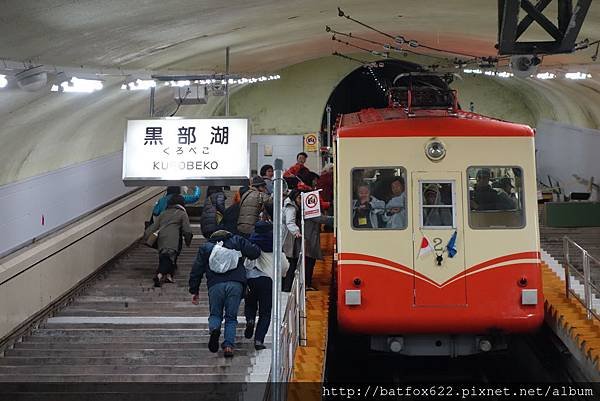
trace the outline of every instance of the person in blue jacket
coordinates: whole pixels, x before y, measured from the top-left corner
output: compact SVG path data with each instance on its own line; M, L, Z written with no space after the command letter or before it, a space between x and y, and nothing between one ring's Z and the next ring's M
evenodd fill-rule
M159 216L167 207L169 199L174 195L181 194L181 186L169 186L164 196L158 200L154 207L153 212L153 216ZM199 200L201 193L200 187L196 186L193 195L186 194L182 195L186 204L191 204L195 203Z
M246 284L246 271L243 257L253 260L257 259L261 255L261 250L258 246L241 236L232 234L224 230L218 230L212 234L209 240L200 247L190 273L189 286L189 291L192 295L192 303L196 305L199 303L199 289L203 276L206 275L209 303L209 327L210 337L207 349L214 353L218 351L222 319L225 311L225 322L224 341L222 345L225 357L232 357L235 344L238 311ZM240 251L242 256L234 269L221 273L214 272L209 266L209 259L213 249L218 242L222 242L224 248Z

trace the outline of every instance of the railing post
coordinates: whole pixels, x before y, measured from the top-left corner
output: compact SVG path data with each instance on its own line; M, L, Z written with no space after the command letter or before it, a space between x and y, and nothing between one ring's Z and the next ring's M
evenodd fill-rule
M571 297L570 296L570 282L569 267L570 263L568 239L565 235L563 238L563 244L565 259L564 270L565 268L565 293L567 298Z
M587 319L590 320L592 319L592 315L591 310L592 306L591 285L591 278L589 260L589 256L587 251L583 250L583 259L584 281L584 301L586 309L587 315Z
M272 348L273 348L271 365L272 395L271 401L279 401L282 399L281 388L282 360L281 337L281 333L285 327L282 321L281 306L281 261L282 239L282 198L283 186L282 182L283 164L282 159L275 159L274 182L274 191L273 242L273 258L274 262L273 277L273 289L272 293L273 301L273 308L272 313L273 317L272 330Z

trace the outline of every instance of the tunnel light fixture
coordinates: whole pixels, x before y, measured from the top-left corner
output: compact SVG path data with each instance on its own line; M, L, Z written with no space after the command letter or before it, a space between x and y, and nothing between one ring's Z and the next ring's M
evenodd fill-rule
M580 72L571 72L569 73L565 73L565 78L575 80L582 80L587 79L592 77L591 74Z
M554 79L556 78L556 74L549 72L543 72L545 73L540 73L536 74L536 78L538 79L545 80Z
M135 79L137 80L133 81L132 81L124 83L121 87L121 89L126 90L146 90L151 88L156 87L156 81L152 80Z
M191 81L189 80L179 80L177 81L168 81L164 83L165 86L178 87L183 87L191 85Z
M4 75L0 74L0 88L4 88L8 85L8 81L6 75Z
M479 69L464 69L463 72L469 74L477 74L475 75L483 74L483 71Z
M79 93L90 93L101 90L103 87L102 81L98 80L90 79L84 79L73 77L69 80L64 80L58 85L53 85L51 89L52 92Z
M501 78L509 78L514 76L514 74L506 71L500 71L502 72L497 72L496 75L497 76Z
M219 75L215 78L197 79L193 80L165 81L164 85L166 86L179 87L188 86L192 83L202 85L211 85L216 84L225 85L227 84L232 85L236 84L241 85L259 83L281 79L281 76L277 74L273 75L265 75L253 77L227 78L219 78Z

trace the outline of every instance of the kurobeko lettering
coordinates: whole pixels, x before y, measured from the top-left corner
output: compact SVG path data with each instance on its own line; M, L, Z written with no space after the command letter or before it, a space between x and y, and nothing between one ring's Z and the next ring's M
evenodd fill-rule
M153 170L167 170L171 169L186 170L215 170L219 168L219 163L216 161L186 161L176 162L154 161L153 164Z

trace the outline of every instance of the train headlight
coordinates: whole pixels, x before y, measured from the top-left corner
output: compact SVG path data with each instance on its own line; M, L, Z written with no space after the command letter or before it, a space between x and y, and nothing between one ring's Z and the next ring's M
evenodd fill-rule
M446 150L444 145L440 140L434 139L427 143L425 150L427 157L431 160L435 162L442 160L446 154Z

